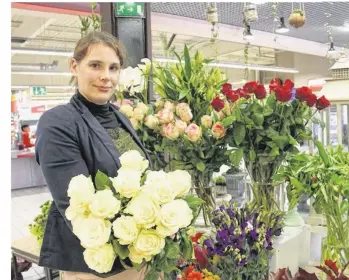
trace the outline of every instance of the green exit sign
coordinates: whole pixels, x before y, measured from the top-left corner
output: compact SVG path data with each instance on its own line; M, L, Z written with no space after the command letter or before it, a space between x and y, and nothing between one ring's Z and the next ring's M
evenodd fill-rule
M116 5L116 15L122 17L144 17L144 3L134 2L117 2Z
M31 87L30 90L32 96L46 96L46 87Z

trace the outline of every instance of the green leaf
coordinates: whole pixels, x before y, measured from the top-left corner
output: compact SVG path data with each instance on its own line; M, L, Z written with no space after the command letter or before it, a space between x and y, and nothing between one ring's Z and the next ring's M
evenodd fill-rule
M222 125L225 127L229 127L235 120L236 119L234 115L232 115L222 120Z
M183 234L182 237L183 242L182 243L182 252L184 260L187 261L192 259L193 252L193 248L192 243L189 238L187 234Z
M206 167L205 163L200 161L200 162L197 163L196 166L197 169L202 172L206 169Z
M269 116L274 112L273 109L269 108L270 107L265 107L263 112L263 116Z
M231 153L231 155L229 157L230 160L235 167L238 167L243 156L243 148L240 148Z
M111 189L114 190L113 186L112 188L112 183L107 175L102 172L99 170L98 170L95 177L95 181L96 189L100 191L103 190L107 189Z
M194 195L190 194L191 195L187 195L183 198L187 203L189 207L193 212L197 212L198 210L204 202L204 200L203 200L198 197Z
M178 100L180 100L187 96L190 91L189 89L184 89L186 90L182 90L180 93Z
M264 119L263 115L258 113L254 113L252 116L252 119L257 126L262 126L264 121Z
M289 141L288 142L288 137L286 136L275 136L274 135L273 140L277 146L281 149L285 149L284 148Z
M237 145L240 145L243 141L245 137L246 133L246 130L244 124L238 123L236 123L233 127L233 136Z
M279 147L275 146L274 146L271 151L269 155L271 156L275 156L279 155Z
M187 78L189 80L191 76L191 65L189 51L187 45L185 45L184 52L185 69Z
M297 145L299 143L291 136L289 136L289 144L293 145Z
M152 271L148 273L147 273L144 279L151 280L158 280L160 276L160 272Z
M276 99L274 94L270 94L268 98L267 99L267 104L270 109L274 110L276 105Z
M317 148L318 148L319 154L326 167L329 167L329 158L327 153L325 149L324 148L323 144L322 144L318 139L315 144L316 144Z
M251 161L255 161L256 157L256 155L255 151L251 149L249 152L249 160Z
M291 177L290 179L290 183L299 190L303 190L303 185L298 179Z
M122 260L126 259L129 255L130 252L129 251L127 245L120 245L118 241L116 240L112 240L114 251L119 257Z
M166 254L167 258L172 259L178 259L180 255L180 248L178 243L171 241L173 240L166 239Z

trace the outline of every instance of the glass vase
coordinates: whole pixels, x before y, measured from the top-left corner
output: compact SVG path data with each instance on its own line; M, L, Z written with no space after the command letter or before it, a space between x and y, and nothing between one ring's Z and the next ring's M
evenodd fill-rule
M192 193L196 195L204 201L197 218L195 225L199 227L201 226L208 227L212 225L211 221L212 213L216 207L216 194L215 185L212 179L213 172L208 172L202 173L196 172L192 172Z
M246 199L246 190L247 192L246 183L246 175L248 174L240 172L242 173L230 174L225 174L224 176L226 180L226 184L227 192L231 197L231 202L235 203L240 207L243 205Z
M333 261L337 263L337 267L341 269L349 262L349 217L346 215L339 215L335 216L331 215L326 215L327 232L327 236L322 240L321 249L321 263L323 263L327 260ZM346 273L349 273L349 268L347 268Z

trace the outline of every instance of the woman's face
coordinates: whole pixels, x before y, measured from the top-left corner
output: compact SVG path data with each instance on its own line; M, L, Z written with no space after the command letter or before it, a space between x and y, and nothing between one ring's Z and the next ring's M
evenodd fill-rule
M78 63L73 57L70 68L72 73L77 79L79 92L89 101L100 105L107 103L113 94L116 86L119 80L120 68L120 60L115 51L110 47L102 43L98 43L90 46L85 57Z

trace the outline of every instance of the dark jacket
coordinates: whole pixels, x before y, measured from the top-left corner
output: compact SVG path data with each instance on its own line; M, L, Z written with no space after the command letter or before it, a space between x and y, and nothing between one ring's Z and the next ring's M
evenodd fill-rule
M112 140L105 130L82 102L72 98L69 104L58 106L44 113L39 121L37 129L37 138L35 148L37 161L40 166L54 201L49 213L40 255L39 265L60 270L90 273L103 277L108 277L124 270L121 264L116 260L112 272L105 274L100 274L89 269L83 258L84 248L80 245L80 241L72 232L71 223L65 217L65 211L69 205L69 199L67 195L67 190L71 178L80 174L89 175L93 178L99 169L110 177L115 177L120 166L119 158L120 154ZM150 162L149 157L127 117L120 113L114 105L110 104L119 120L129 132L135 141L142 149Z

